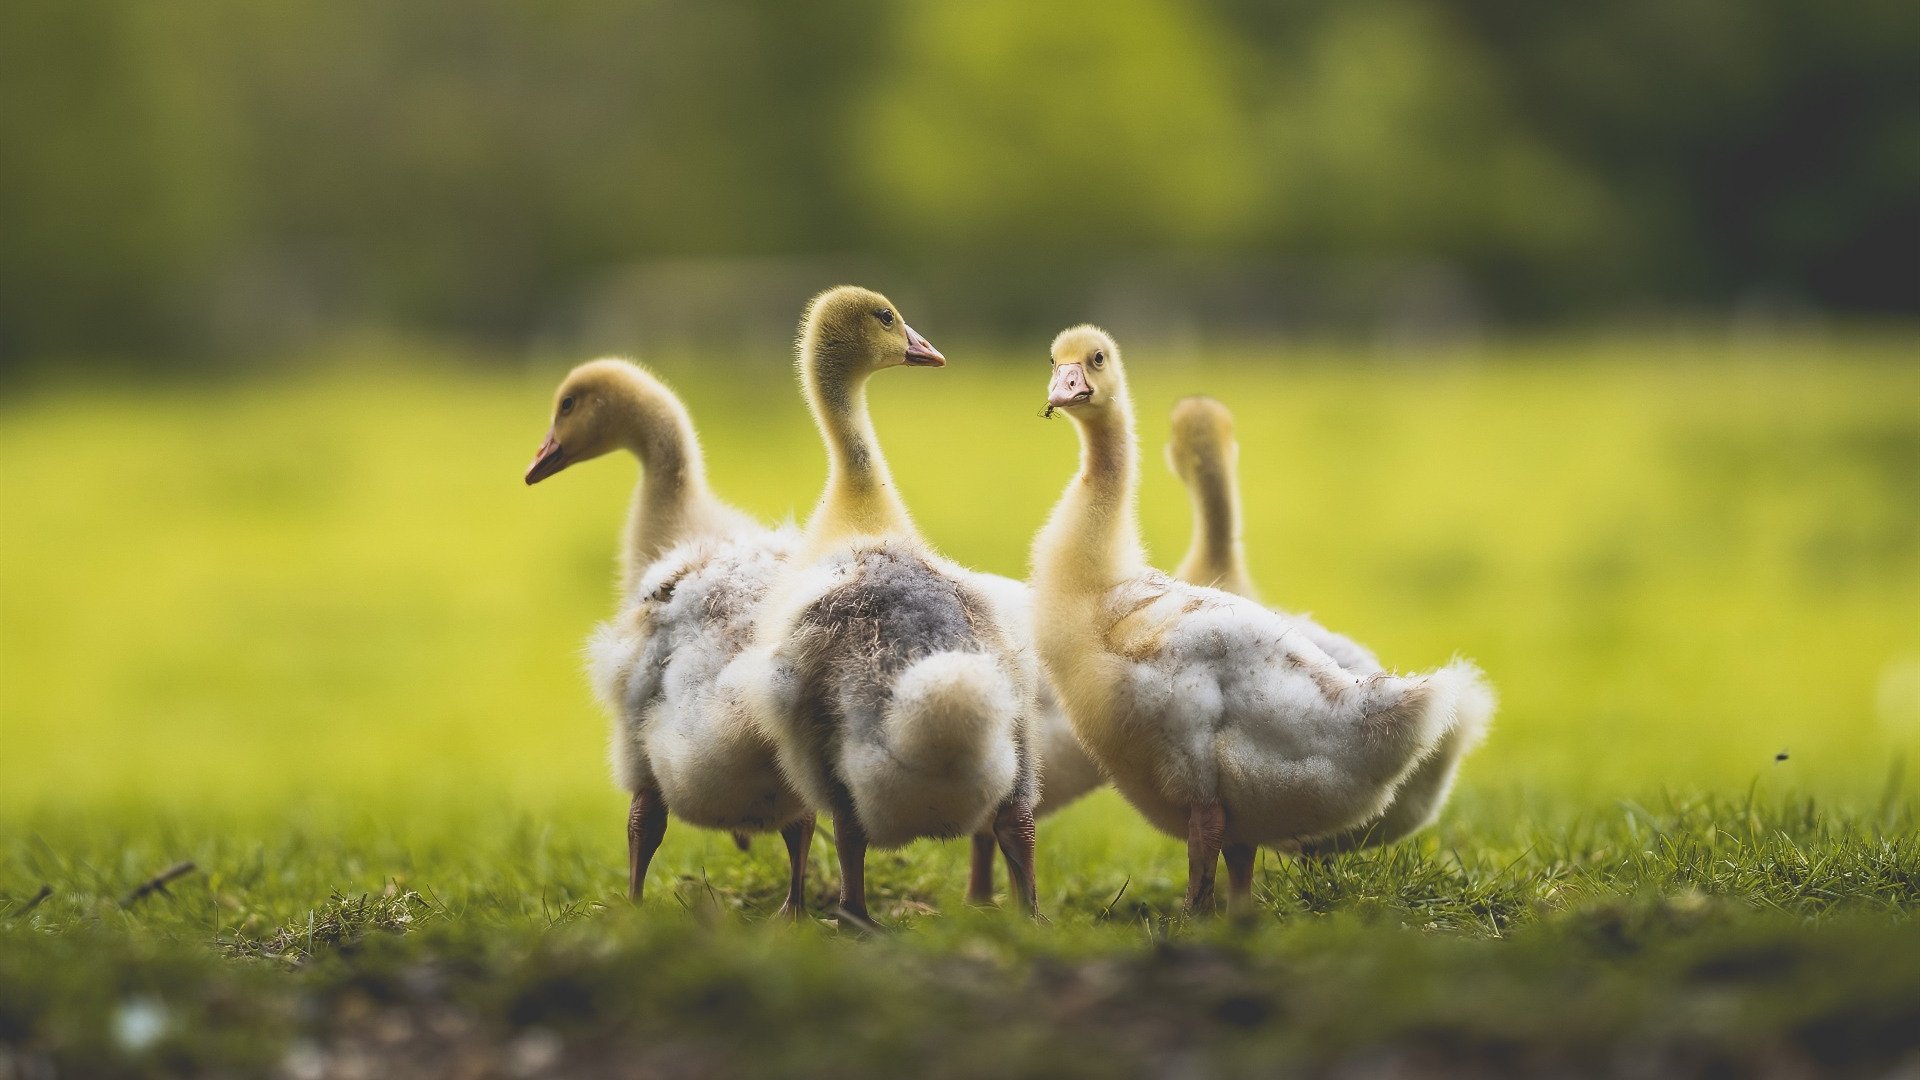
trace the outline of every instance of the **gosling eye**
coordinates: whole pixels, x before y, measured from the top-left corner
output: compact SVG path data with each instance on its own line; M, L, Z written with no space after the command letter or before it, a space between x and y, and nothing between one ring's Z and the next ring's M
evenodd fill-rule
M1105 362L1104 351L1096 351L1092 356L1090 360L1091 365L1095 370L1103 368Z
M562 399L559 408L559 413L564 416L571 412L575 404L575 398L571 394Z
M895 322L895 314L888 308L882 308L874 311L873 314L885 327L892 328Z

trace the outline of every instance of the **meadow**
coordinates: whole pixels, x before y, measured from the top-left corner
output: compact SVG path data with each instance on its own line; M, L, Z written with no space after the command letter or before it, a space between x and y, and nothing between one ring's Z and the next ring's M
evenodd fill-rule
M963 844L922 844L869 863L876 915L900 932L875 940L767 923L784 885L778 848L672 826L639 911L624 902L624 799L606 779L605 727L580 674L580 642L611 609L614 548L636 470L629 460L594 461L530 490L520 483L565 361L479 368L431 350L375 347L281 374L197 385L77 377L9 388L0 404L8 503L0 530L0 1077L275 1072L284 1075L1184 1075L1700 1071L1858 1074L1909 1062L1920 1047L1920 848L1909 760L1920 733L1920 341L1864 333L1791 339L1567 338L1416 356L1319 346L1128 355L1147 455L1141 521L1156 563L1171 566L1186 543L1186 498L1159 461L1168 408L1183 393L1210 392L1237 413L1251 565L1269 603L1312 613L1407 670L1472 656L1502 693L1496 724L1437 827L1398 848L1319 862L1262 856L1255 918L1207 922L1183 917L1184 852L1103 791L1040 825L1041 925L963 905ZM1076 457L1068 422L1042 420L1043 357L973 352L929 330L953 363L875 379L874 421L923 532L960 561L1014 575ZM716 489L768 518L805 515L824 475L816 438L777 349L761 357L657 357L700 424ZM834 882L830 835L813 848L812 894L824 913ZM142 882L185 860L193 870L137 897Z

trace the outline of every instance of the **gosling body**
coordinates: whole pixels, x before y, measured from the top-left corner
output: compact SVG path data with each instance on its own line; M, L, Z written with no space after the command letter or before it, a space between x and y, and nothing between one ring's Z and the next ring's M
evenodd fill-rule
M758 608L798 541L793 529L782 529L737 536L705 537L678 545L644 571L624 608L596 630L588 645L590 681L616 723L609 751L616 782L629 793L656 789L673 816L699 827L749 834L781 828L808 813L804 803L779 770L773 747L750 718L735 666L751 641Z

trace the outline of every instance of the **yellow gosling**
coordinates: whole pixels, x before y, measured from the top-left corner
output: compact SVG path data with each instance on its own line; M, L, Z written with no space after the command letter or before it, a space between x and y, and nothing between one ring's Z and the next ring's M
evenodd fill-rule
M592 637L588 651L591 682L614 720L610 752L615 781L632 794L628 819L629 896L641 900L647 868L665 834L669 814L695 825L743 835L778 828L788 848L791 880L783 913L796 919L804 912L804 878L814 816L780 773L772 744L745 710L737 669L752 633L754 613L799 539L792 529L772 530L718 499L707 485L699 441L683 403L660 380L634 363L599 359L572 370L554 394L551 427L525 477L530 486L578 463L622 449L638 457L643 471L632 502L621 561L621 607Z
M1033 868L1033 804L1039 788L1033 730L1037 679L1019 647L1020 629L978 577L937 554L917 531L894 486L869 418L864 387L873 373L899 366L943 367L945 358L910 327L888 298L866 289L842 286L813 300L802 327L798 366L801 385L826 447L830 475L798 548L758 621L759 687L755 712L777 747L780 766L811 807L832 814L842 874L841 917L850 926L872 927L863 884L866 848L988 832L1008 859L1016 898L1029 913L1038 907Z
M1173 410L1167 461L1188 491L1193 511L1193 530L1188 550L1174 573L1180 581L1216 588L1255 600L1259 599L1246 565L1237 474L1238 452L1230 411L1212 398L1197 396L1182 399Z
M1064 332L1054 341L1047 404L1071 418L1082 442L1080 466L1035 542L1032 569L1038 650L1077 734L1121 792L1155 826L1188 842L1188 908L1210 910L1217 863L1227 857L1231 900L1243 905L1250 897L1254 853L1261 844L1288 848L1377 818L1405 778L1456 728L1483 728L1494 702L1477 669L1463 661L1421 676L1349 673L1288 618L1233 594L1180 582L1147 566L1137 527L1138 444L1121 355L1111 336L1083 325Z

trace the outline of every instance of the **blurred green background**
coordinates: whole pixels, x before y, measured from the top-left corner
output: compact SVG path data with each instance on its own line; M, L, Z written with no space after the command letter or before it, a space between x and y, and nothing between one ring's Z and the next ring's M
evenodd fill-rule
M763 342L790 329L799 301L823 283L852 276L888 286L932 324L1008 338L1089 315L1178 338L1256 337L1325 326L1401 337L1525 321L1920 313L1920 11L1904 0L1644 0L1568 7L1509 0L1073 0L1059 4L604 0L411 0L11 1L0 8L0 364L114 356L146 366L243 364L365 327L560 350Z
M1128 345L1152 456L1177 395L1212 392L1240 416L1253 565L1272 602L1311 611L1409 669L1473 655L1506 697L1496 737L1467 770L1466 802L1516 790L1581 807L1665 786L1735 790L1755 781L1877 793L1920 727L1920 85L1920 7L1894 0L1693 0L1572 7L1503 1L914 3L500 2L13 0L0 6L0 458L10 463L0 538L0 806L249 803L376 793L613 805L577 645L611 605L611 562L632 466L598 462L529 493L518 482L569 363L613 351L653 361L690 399L723 494L768 517L806 513L823 465L785 364L802 302L848 278L884 288L954 361L949 371L881 379L876 419L909 500L934 542L969 563L1012 574L1073 461L1071 431L1037 421L1046 336L1072 320L1102 320ZM1162 565L1184 545L1186 504L1169 477L1150 467L1142 513Z

